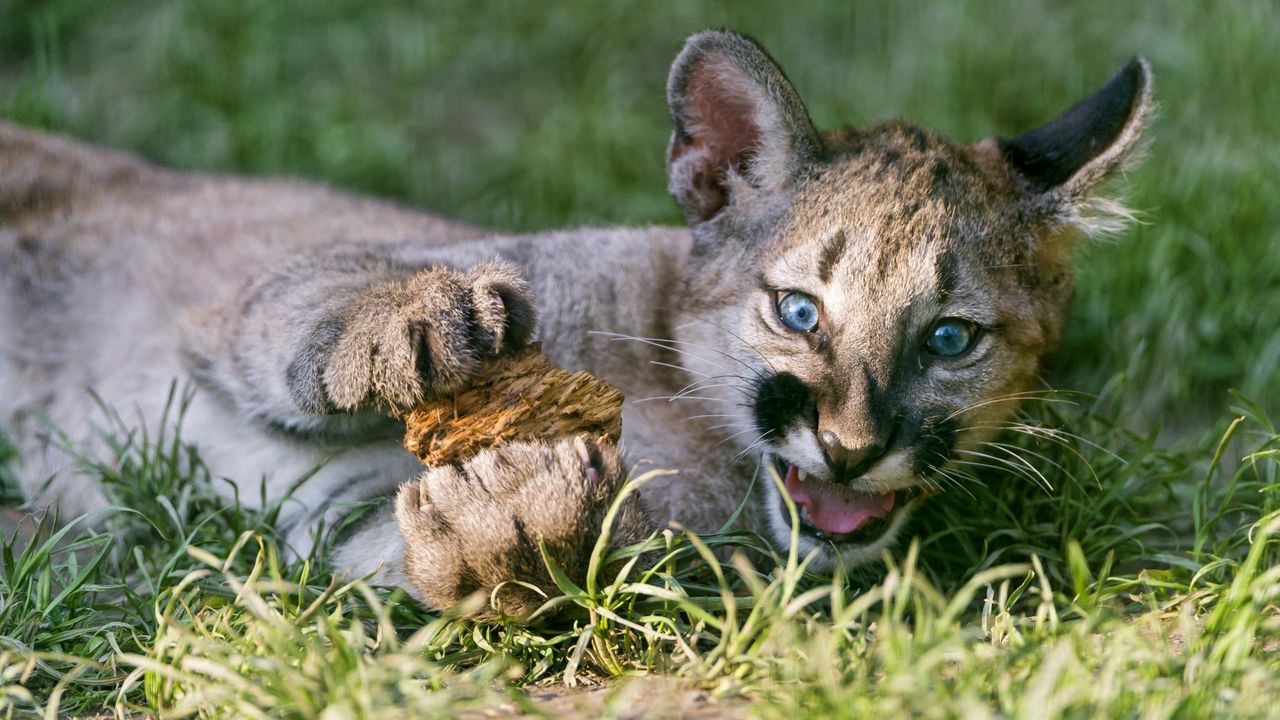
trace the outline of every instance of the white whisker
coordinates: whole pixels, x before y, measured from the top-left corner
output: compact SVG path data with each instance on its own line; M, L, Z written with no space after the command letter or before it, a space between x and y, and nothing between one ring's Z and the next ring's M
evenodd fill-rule
M748 454L752 450L768 440L767 439L773 432L773 430L769 430L761 435L759 438L734 457L733 462L736 463Z
M691 369L677 364L656 360L647 361L651 364L681 371L700 376L704 378L708 378L713 377L708 373Z
M1048 403L1061 403L1071 405L1079 405L1075 401L1042 396L1048 393L1052 394L1060 391L1045 390L1047 391L1026 391L988 399L966 406L953 412L944 418L943 422L949 421L960 415L977 409L995 404L1006 402L1037 401Z
M753 344L747 341L739 335L705 318L696 317L687 313L680 312L680 315L690 319L690 321L698 321L703 322L717 329L730 335L746 346L768 365L771 371L776 374L777 370L766 356Z
M587 331L591 334L607 336L615 340L623 340L639 342L671 351L681 353L698 359L720 368L724 368L708 359L691 352L684 351L672 346L677 345L684 345L713 352L740 364L752 372L762 380L765 379L758 370L738 357L719 349L682 340L633 336L617 333L602 331Z
M639 399L633 402L638 403L658 401L691 400L699 400L735 404L731 401L723 398L706 397L702 396L685 395L680 397L672 396L655 396Z

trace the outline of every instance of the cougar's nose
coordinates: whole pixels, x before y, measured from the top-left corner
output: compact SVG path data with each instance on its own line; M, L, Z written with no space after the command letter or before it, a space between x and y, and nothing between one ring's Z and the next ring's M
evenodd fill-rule
M889 438L860 443L853 446L845 445L837 435L829 429L819 432L818 438L828 464L837 475L852 479L859 477L876 464L886 453Z

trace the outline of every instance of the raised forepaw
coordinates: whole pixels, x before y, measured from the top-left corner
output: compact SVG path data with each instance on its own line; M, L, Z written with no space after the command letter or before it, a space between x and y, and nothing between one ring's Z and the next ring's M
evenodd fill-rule
M616 446L573 438L553 442L516 442L482 452L463 464L427 469L419 478L402 486L396 500L395 516L405 543L405 571L422 598L436 609L446 610L478 592L486 599L478 615L493 617L499 608L506 615L525 617L558 591L540 551L540 544L573 581L582 583L605 516L626 477ZM614 548L642 540L651 529L638 495L632 494L623 504L613 523L610 542ZM487 601L498 586L494 607ZM532 585L536 590L509 580Z

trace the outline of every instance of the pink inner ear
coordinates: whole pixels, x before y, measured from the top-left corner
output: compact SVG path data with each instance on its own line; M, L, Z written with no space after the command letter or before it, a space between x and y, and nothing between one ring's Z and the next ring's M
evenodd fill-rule
M725 168L732 167L741 172L759 140L759 129L754 120L754 109L746 79L741 77L740 72L720 62L709 60L700 64L687 85L688 114L692 120L689 129L695 144L700 144L710 150L710 155Z
M746 80L739 71L723 61L706 59L695 69L685 88L685 106L687 142L673 143L668 163L673 167L683 158L688 167L690 190L696 195L701 215L707 219L728 203L725 182L729 169L743 174L760 141L760 130L754 119L754 108Z

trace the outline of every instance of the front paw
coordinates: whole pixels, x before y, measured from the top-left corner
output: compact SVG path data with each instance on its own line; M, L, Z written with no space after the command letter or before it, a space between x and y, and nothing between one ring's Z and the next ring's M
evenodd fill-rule
M428 397L453 393L465 387L485 358L525 346L533 334L535 318L531 289L511 264L495 260L462 272L440 268L426 269L406 279L370 288L347 310L343 330L327 358L323 379L330 402L340 410L353 410L373 405L404 411Z
M499 584L498 605L508 615L525 616L541 605L545 597L529 588L508 581L521 581L541 589L548 596L559 595L538 547L544 543L551 557L574 581L582 584L604 517L626 476L614 445L593 444L576 437L553 443L513 443L484 451L463 464L429 469L417 480L405 484L398 493L395 515L405 543L405 571L424 599L436 609L450 609L475 592L488 596ZM644 539L650 528L637 494L629 496L615 518L610 544L617 547ZM494 615L487 602L481 615Z

